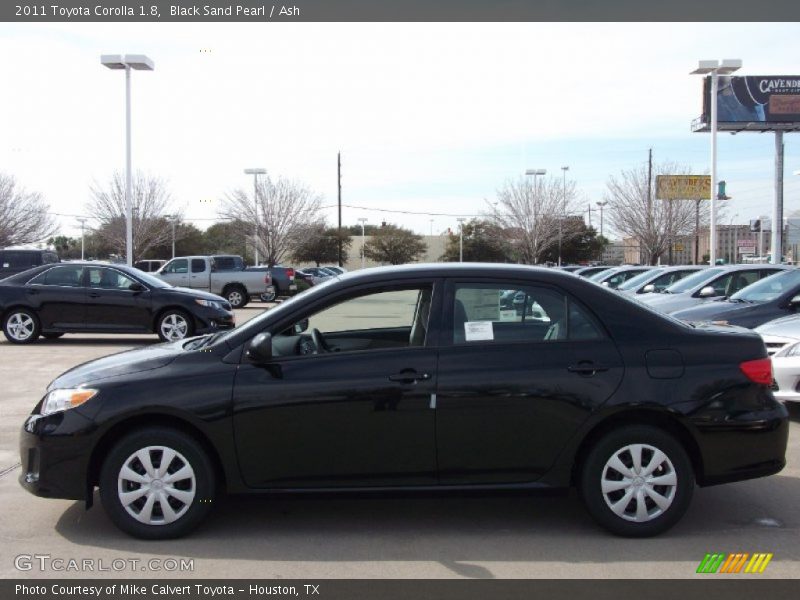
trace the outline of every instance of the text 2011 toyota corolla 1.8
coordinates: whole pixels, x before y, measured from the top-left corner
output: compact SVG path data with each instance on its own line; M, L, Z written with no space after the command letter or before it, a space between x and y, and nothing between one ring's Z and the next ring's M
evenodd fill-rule
M124 531L143 538L169 538L189 532L208 514L218 493L265 493L404 490L547 489L577 487L588 512L603 526L617 535L644 536L658 534L678 522L697 487L770 475L784 468L788 431L787 411L771 394L771 365L758 335L733 328L695 327L661 315L604 288L565 273L528 267L463 263L370 269L338 277L278 306L235 330L119 354L82 365L56 378L28 418L21 433L22 485L36 495L92 501L95 486L110 517ZM527 296L521 307L536 307L536 316L501 303L510 293Z

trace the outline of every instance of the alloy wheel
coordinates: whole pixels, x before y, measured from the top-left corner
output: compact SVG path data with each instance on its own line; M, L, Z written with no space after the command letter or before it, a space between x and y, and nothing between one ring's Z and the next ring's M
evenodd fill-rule
M182 339L187 336L189 325L186 319L180 314L173 313L166 316L161 322L160 328L163 338L170 341L174 341Z
M14 340L22 342L30 339L35 331L35 323L32 317L25 313L14 313L7 319L7 330L9 334Z

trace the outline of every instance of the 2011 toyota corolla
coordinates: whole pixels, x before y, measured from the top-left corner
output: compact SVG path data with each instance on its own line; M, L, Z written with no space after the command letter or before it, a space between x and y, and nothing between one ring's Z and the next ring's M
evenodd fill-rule
M787 411L771 394L771 364L757 334L732 328L692 326L654 312L607 289L562 272L522 266L463 264L369 269L340 276L264 313L237 330L121 353L79 366L54 380L25 423L21 435L22 485L37 496L85 500L91 506L95 486L108 514L122 530L142 538L169 538L190 532L209 512L218 493L282 493L311 491L525 489L577 488L590 514L612 533L629 536L652 536L674 525L685 511L696 487L770 475L783 469L788 432ZM500 302L510 292L527 296L521 307L536 307L536 317Z

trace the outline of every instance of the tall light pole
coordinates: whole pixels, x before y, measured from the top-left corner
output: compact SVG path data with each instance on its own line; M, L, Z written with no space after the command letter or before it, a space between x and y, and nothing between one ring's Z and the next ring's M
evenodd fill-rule
M131 177L131 90L131 69L152 71L155 63L148 57L144 55L125 54L127 55L101 55L101 64L112 70L125 70L125 82L126 114L125 118L126 128L126 178L125 197L126 219L126 257L128 266L132 266L133 260L132 208Z
M430 219L430 235L432 238L433 234L433 227L434 219Z
M596 203L599 208L600 214L600 236L604 238L603 223L603 211L604 207L608 204L608 201L597 201Z
M86 218L81 217L77 219L81 226L81 260L84 261L84 233Z
M711 205L710 216L709 263L712 267L716 264L717 246L716 215L717 201L717 109L718 75L729 75L742 67L742 61L738 59L725 59L720 62L719 60L700 60L697 69L690 74L710 75L711 82L709 99L711 124L711 175L710 198Z
M254 207L255 211L254 226L254 266L258 266L259 262L258 253L258 196L258 175L262 175L267 173L267 170L263 168L246 168L244 171L245 174L252 174L254 177Z
M463 262L463 224L466 218L460 217L456 219L459 223L459 262Z
M172 258L175 258L176 252L176 241L175 230L177 215L165 215L165 219L166 218L171 221L171 230L172 238L171 236L172 246Z
M365 239L365 224L368 219L363 217L357 219L360 222L362 234L361 238L361 269L365 268L365 257L364 253Z
M536 203L537 177L546 175L547 171L546 169L528 169L524 172L526 176L532 176L534 180L533 188L534 202L533 206L534 210L534 222L533 226L534 228L533 234L534 238L534 248L536 248L537 256L538 254L537 234L539 229L538 227L536 209Z
M562 262L563 225L563 221L566 215L566 174L569 169L569 166L562 166L561 169L563 173L563 192L561 216L559 220L559 229L558 252L558 266L561 266Z

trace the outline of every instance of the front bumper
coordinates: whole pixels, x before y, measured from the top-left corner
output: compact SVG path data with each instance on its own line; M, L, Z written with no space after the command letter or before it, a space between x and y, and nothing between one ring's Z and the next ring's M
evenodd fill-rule
M20 434L20 458L22 466L19 482L28 491L35 495L43 497L82 500L87 499L89 493L88 472L97 429L93 422L79 413L76 408L46 416L32 414L27 418Z
M234 328L236 324L236 319L235 315L232 311L216 310L201 311L195 315L197 327L195 333L200 335Z

